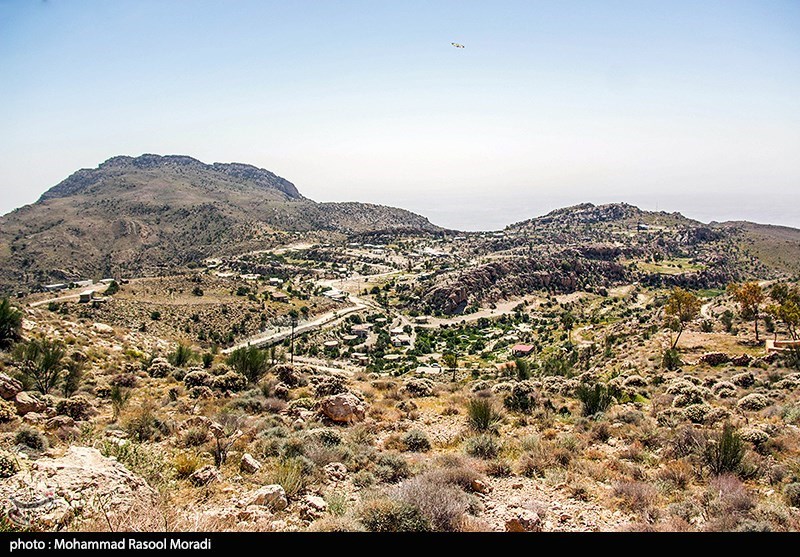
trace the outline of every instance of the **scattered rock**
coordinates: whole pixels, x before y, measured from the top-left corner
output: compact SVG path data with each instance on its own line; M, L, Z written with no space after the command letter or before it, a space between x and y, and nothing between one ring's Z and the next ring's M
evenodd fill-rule
M364 403L351 393L343 393L327 397L320 402L320 411L328 418L338 423L350 423L363 420L365 416L365 412L366 408Z
M325 473L330 481L342 481L346 479L348 471L346 467L343 463L339 462L333 462L324 466L323 469Z
M288 502L285 491L281 485L274 484L264 486L253 492L246 498L246 506L255 505L268 507L274 510L283 510L288 506Z
M0 503L3 513L21 520L20 526L38 529L52 529L66 526L78 512L84 517L105 515L113 522L123 520L135 505L145 505L154 503L156 492L140 477L134 474L116 460L105 457L95 448L71 446L64 455L58 458L43 457L32 463L30 469L20 471L14 476L0 483Z
M240 471L248 473L254 473L258 472L262 468L262 464L257 460L249 453L245 453L242 457L240 464Z
M302 519L310 521L315 520L321 517L327 512L328 506L326 502L322 497L311 495L307 495L303 497L300 506L300 516Z
M74 419L68 416L63 415L59 415L49 419L45 423L45 428L49 430L55 430L63 427L66 428L72 428L76 427Z
M26 391L20 391L15 397L14 402L18 413L21 415L27 414L29 412L44 413L47 409L47 405L40 399L36 396Z
M0 373L0 398L7 400L13 400L18 393L22 391L22 384L17 380L3 373Z
M106 335L115 333L113 327L103 323L93 323L92 329L97 333Z
M490 492L491 488L489 484L484 481L480 479L473 479L470 485L471 490L476 493L485 494Z
M194 486L199 487L207 485L220 478L220 473L218 469L211 465L205 465L190 475L189 480Z
M541 519L537 513L526 509L517 509L513 518L507 520L505 524L505 530L508 532L541 532L542 528Z

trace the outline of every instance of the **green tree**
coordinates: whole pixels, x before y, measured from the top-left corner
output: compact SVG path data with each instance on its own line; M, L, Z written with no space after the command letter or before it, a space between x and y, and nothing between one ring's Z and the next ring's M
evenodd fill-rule
M268 361L269 355L266 351L261 350L254 346L249 346L236 349L228 357L227 362L232 368L245 377L251 383L256 383L266 371L268 367Z
M20 331L22 323L22 313L16 307L12 306L10 302L7 298L3 298L0 302L0 348L4 348L9 346L20 338Z
M562 326L568 334L568 339L571 343L571 333L574 327L576 320L575 316L569 311L566 311L561 314L560 318Z
M672 292L665 305L665 313L667 324L671 329L678 332L670 348L675 349L682 333L687 325L699 315L701 304L700 300L693 294L679 287L675 287Z
M458 361L457 356L453 353L445 353L442 358L442 362L446 368L452 370L452 381L456 381L456 373L458 365Z
M62 360L65 354L64 346L59 342L46 339L38 340L34 339L24 344L18 345L15 355L19 363L21 372L30 379L41 393L46 394L57 385L61 378L63 370Z
M770 291L769 295L772 300L777 303L771 304L765 309L769 314L783 322L792 340L798 340L798 329L800 329L800 290L796 287L790 288L786 283L779 283L774 285Z
M758 343L759 339L758 321L760 317L760 307L764 300L764 293L760 286L757 282L747 282L740 285L732 283L727 287L728 292L739 305L742 318L746 320L753 319L756 340Z

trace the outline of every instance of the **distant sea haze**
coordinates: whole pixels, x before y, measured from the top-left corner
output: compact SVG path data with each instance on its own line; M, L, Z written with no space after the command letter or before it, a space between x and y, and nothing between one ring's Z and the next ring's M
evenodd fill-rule
M550 195L544 196L523 192L515 194L500 191L494 196L479 197L432 194L424 198L397 198L387 191L378 199L361 199L360 201L393 205L416 212L426 217L434 224L447 228L469 231L500 230L511 224L546 214L555 209L587 202L598 205L607 203L626 202L648 211L678 212L689 218L706 223L744 220L761 224L768 224L800 228L800 190L791 196L778 199L754 195L751 199L731 198L721 195L663 196L656 197L646 194L623 197L598 196L587 198L572 197L568 192L558 196Z

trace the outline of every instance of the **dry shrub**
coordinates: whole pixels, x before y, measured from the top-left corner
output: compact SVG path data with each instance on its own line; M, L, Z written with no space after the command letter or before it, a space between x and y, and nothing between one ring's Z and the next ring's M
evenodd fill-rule
M507 461L500 459L496 460L490 461L485 465L485 473L490 476L495 477L509 477L512 473L512 469L510 465Z
M311 532L362 532L366 531L365 527L359 522L352 518L343 516L326 516L311 523L308 529Z
M683 459L670 461L658 472L657 478L662 481L672 488L685 489L690 483L693 473L691 465Z
M418 509L429 522L433 530L452 532L460 530L464 516L468 508L468 501L466 495L452 484L442 482L439 474L429 473L403 481L398 485L394 493L394 498Z
M723 474L712 479L709 483L705 498L710 516L735 515L744 515L756 505L752 496L747 490L742 482L734 474Z
M175 470L176 477L180 479L186 479L202 466L203 462L202 458L197 454L190 452L181 452L174 457L172 463Z
M625 506L632 511L641 512L645 511L653 507L657 499L657 491L652 485L638 481L618 481L613 484L613 492L615 496L620 498Z
M360 521L369 532L410 532L431 531L430 523L420 510L414 506L407 503L386 498L368 499L363 502L357 514Z

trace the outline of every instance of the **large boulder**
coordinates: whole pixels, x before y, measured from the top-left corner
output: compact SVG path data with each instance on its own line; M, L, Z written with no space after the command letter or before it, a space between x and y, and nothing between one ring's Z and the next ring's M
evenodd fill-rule
M262 464L249 453L245 453L242 457L240 463L240 471L248 473L254 473L258 472L262 468Z
M288 506L288 502L284 488L277 484L272 484L264 486L253 492L246 498L246 506L256 505L257 506L265 506L275 510L283 510Z
M730 361L731 357L726 354L717 352L703 354L700 358L698 363L707 365L712 366L716 366Z
M14 402L17 411L21 416L29 412L44 413L47 409L46 403L34 395L28 392L22 391L15 396Z
M191 474L189 480L195 487L202 487L220 478L220 473L218 469L211 465L205 465Z
M0 373L0 398L7 400L13 400L18 393L22 391L22 384L18 380L14 379L3 373Z
M350 423L363 420L365 416L366 407L364 403L353 394L348 392L329 396L323 399L320 403L320 412L333 421L339 423Z
M56 458L40 458L9 478L0 481L0 505L3 513L23 528L46 529L61 528L69 524L77 513L84 518L100 518L122 525L134 508L151 507L155 503L156 493L145 481L116 460L105 457L95 448L71 446L63 456Z

